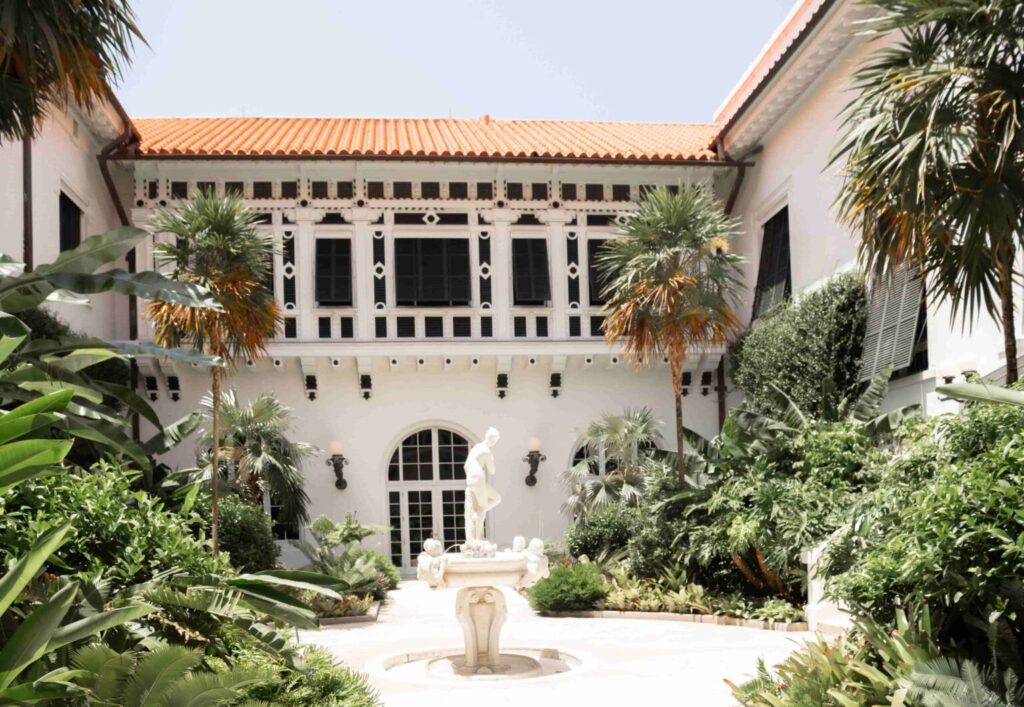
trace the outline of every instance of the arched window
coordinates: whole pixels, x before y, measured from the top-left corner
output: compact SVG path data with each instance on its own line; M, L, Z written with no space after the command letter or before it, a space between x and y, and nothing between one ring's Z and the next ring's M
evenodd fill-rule
M617 464L612 460L606 460L605 451L602 447L597 450L597 454L593 454L588 445L580 445L574 454L572 462L573 467L582 462L588 460L589 474L592 476L603 476L613 471L617 468Z

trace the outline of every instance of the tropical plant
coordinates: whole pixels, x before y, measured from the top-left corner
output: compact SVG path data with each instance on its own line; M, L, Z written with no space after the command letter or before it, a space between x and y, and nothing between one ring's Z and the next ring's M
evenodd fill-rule
M980 667L972 661L957 662L947 657L940 657L919 663L911 677L911 685L907 692L908 696L919 699L925 707L1021 707L1024 703L1024 686L1020 686L1017 674L1008 670L999 676L994 669Z
M564 471L561 478L568 494L562 509L576 517L583 517L596 508L611 504L636 505L644 487L646 475L662 463L657 458L657 448L661 442L660 425L649 408L628 410L622 415L606 415L590 423L578 442L578 447L585 450L585 457L572 467Z
M566 532L565 539L566 549L573 558L586 557L593 560L603 553L625 549L641 520L641 511L635 507L625 507L619 504L605 504L596 507L586 514L577 516Z
M262 507L253 505L242 500L236 494L227 494L221 499L220 514L220 530L221 550L227 554L232 567L241 572L253 572L275 568L281 551L273 534L271 518ZM203 503L200 512L206 520L210 517L208 503Z
M542 579L530 588L528 596L531 608L541 611L574 611L595 609L608 593L608 587L603 580L599 567L590 563L577 563L570 565L556 565L550 571L549 576Z
M307 506L310 500L304 488L304 477L301 467L303 460L318 451L315 446L288 439L293 422L291 409L284 405L272 394L262 393L247 405L239 403L235 390L227 390L221 395L220 414L220 447L219 456L222 476L233 479L240 495L247 502L262 507L264 494L268 493L280 503L281 522L308 522ZM198 463L206 465L206 474L210 475L211 452L214 438L209 429L201 441L203 449ZM206 420L213 420L213 399L207 394L200 403Z
M292 541L293 545L299 549L309 562L309 569L331 577L335 580L331 586L343 595L358 594L373 594L380 583L380 573L377 559L361 552L360 543L362 539L387 530L387 527L366 526L356 522L351 514L346 514L344 523L337 523L324 516L316 518L308 528L314 542Z
M160 266L172 266L171 280L199 285L209 290L221 305L220 309L201 309L160 298L148 304L145 313L155 326L156 342L171 349L186 342L223 360L232 367L238 358L255 359L263 353L267 340L274 335L281 318L278 306L266 284L271 268L273 245L271 237L261 234L255 227L256 217L237 196L220 197L200 192L181 208L160 210L154 218L154 231L174 237L170 242L157 242L155 250ZM215 473L211 474L211 534L215 554L219 550L218 519L220 454L222 435L220 427L221 368L211 367L211 426L212 444L210 466Z
M52 105L63 105L72 99L87 110L107 96L109 80L118 76L127 61L136 39L143 41L127 0L36 3L29 0L9 0L0 18L0 139L11 140L33 135L35 127Z
M928 277L929 293L934 302L949 301L955 315L969 323L981 309L1002 323L1007 382L1018 379L1014 292L1020 277L1016 264L1024 228L1024 96L1019 89L1023 60L1019 40L1024 31L1024 10L1018 0L871 0L880 11L869 27L874 34L896 34L899 41L873 52L854 77L857 94L844 113L845 133L835 151L834 163L844 162L844 182L836 201L842 216L861 232L860 258L868 271L885 273L905 266Z
M632 361L639 366L667 357L674 389L676 446L680 453L677 469L681 484L685 473L681 454L685 445L682 403L682 373L689 352L695 347L724 343L739 327L734 308L741 289L740 268L743 259L729 250L737 229L704 186L687 186L674 193L665 189L651 190L634 211L624 216L620 234L606 242L597 257L598 269L605 279L606 310L605 331L609 343L621 342Z

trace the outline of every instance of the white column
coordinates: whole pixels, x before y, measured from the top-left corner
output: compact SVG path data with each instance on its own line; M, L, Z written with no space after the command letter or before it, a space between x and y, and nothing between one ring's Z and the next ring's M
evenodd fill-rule
M373 254L373 236L369 220L360 219L353 222L354 226L352 244L353 254L354 304L356 310L355 335L358 340L374 339L374 286L375 278Z
M548 231L547 237L549 260L552 310L552 319L549 323L550 335L555 338L568 338L568 314L567 269L567 252L564 225L567 219L566 214L561 211L549 211L543 217L547 223Z
M494 337L505 340L512 337L511 324L511 248L510 225L512 214L506 210L496 210L492 212L493 217L491 226L489 230L491 242L491 274L494 327Z
M298 339L313 339L317 337L317 331L312 312L315 294L314 286L315 276L315 237L313 221L308 219L297 220L294 237L295 249L295 275L297 279L296 296L297 333Z

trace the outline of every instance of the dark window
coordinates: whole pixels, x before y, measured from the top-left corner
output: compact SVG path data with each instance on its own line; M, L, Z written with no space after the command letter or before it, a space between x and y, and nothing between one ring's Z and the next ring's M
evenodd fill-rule
M350 306L352 302L351 243L350 239L332 239L322 238L316 240L315 263L315 286L317 305L322 306Z
M387 330L387 317L375 317L375 334L376 338L387 338L388 335Z
M415 338L415 317L407 316L398 317L396 321L397 327L397 336L400 338Z
M152 180L147 182L147 197L150 199L157 199L159 195L159 182L156 180Z
M440 183L436 182L423 182L421 185L421 198L426 199L440 199Z
M343 317L340 319L341 331L341 338L346 338L350 339L354 337L354 323L352 317Z
M464 182L451 182L448 187L450 199L468 199L468 184Z
M587 241L588 268L589 290L589 302L591 306L603 305L608 299L602 294L606 284L606 279L599 270L597 264L597 256L601 247L605 244L605 240L592 239Z
M666 189L668 193L674 195L678 195L680 191L679 185L667 185Z
M367 197L373 199L384 199L384 183L379 181L367 182Z
M507 191L507 196L509 200L521 200L524 198L523 183L507 183L506 187Z
M240 197L244 196L244 183L240 181L229 181L225 183L225 195L232 195Z
M648 184L644 184L639 186L639 198L642 200L647 198L650 193L656 191L657 187L654 185Z
M435 215L437 216L436 225L468 225L469 221L468 214L462 213L443 213Z
M393 182L393 198L398 199L412 199L412 182Z
M354 192L354 184L350 181L339 181L336 186L337 190L337 199L352 199Z
M424 333L426 337L436 338L444 336L444 322L443 317L424 317Z
M397 225L423 225L426 223L424 220L425 213L421 212L396 212L393 217L394 223Z
M577 199L577 188L575 184L561 184L561 196L564 201L573 201Z
M548 321L547 317L539 316L535 318L536 337L548 337Z
M216 186L215 182L207 181L197 182L197 191L198 191L209 196L215 195L216 191Z
M587 184L585 187L585 197L587 201L604 201L604 187L600 184Z
M480 318L480 337L493 337L493 322L491 317L487 316Z
M616 217L615 215L605 214L588 214L586 217L586 222L588 226L609 227L614 225Z
M300 536L298 525L293 521L287 522L281 521L282 506L279 499L276 495L271 495L269 499L269 507L273 537L277 540L298 540Z
M253 199L268 199L272 198L272 183L268 181L260 181L256 182L253 182Z
M319 338L326 339L331 338L332 333L331 331L331 317L318 317L318 330Z
M471 337L471 317L453 317L453 335L456 337Z
M548 183L533 183L531 187L531 196L533 200L548 200Z
M297 323L295 318L288 318L284 320L284 337L288 339L293 339L297 337Z
M569 319L569 335L572 337L577 337L581 336L581 318L578 316L571 316Z
M286 199L296 199L298 196L298 181L283 181L280 186L281 194L281 198Z
M488 200L493 198L493 184L490 182L477 182L476 189L477 199Z
M605 317L601 316L590 316L590 335L593 337L599 337L604 335L603 328Z
M470 304L471 295L468 239L440 238L427 239L417 238L399 238L394 240L395 250L396 299L399 306L436 306L441 305L464 306Z
M514 337L527 337L527 319L523 316L514 317Z
M59 198L59 247L62 252L76 248L81 243L82 231L82 212L76 203L61 191Z
M177 199L184 199L188 198L188 183L181 181L171 181L171 197Z
M612 186L612 197L614 201L629 201L631 197L630 185L617 184Z
M537 238L512 240L513 261L513 292L515 305L544 305L550 298L550 286L546 240Z
M326 212L320 222L321 225L339 225L347 223L342 214L338 212Z
M311 183L311 195L313 199L328 199L328 182L324 181L315 181Z
M754 298L753 315L755 319L790 297L791 287L788 208L784 208L764 223L762 248L759 267L757 285Z

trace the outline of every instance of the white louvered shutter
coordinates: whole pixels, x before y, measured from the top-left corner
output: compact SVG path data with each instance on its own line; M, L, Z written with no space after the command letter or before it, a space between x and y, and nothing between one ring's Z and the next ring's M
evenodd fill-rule
M893 273L889 280L876 282L872 289L863 348L863 357L860 380L868 380L876 376L887 366L891 365L894 371L909 366L913 357L916 332L922 294L922 280L908 269L902 268Z

